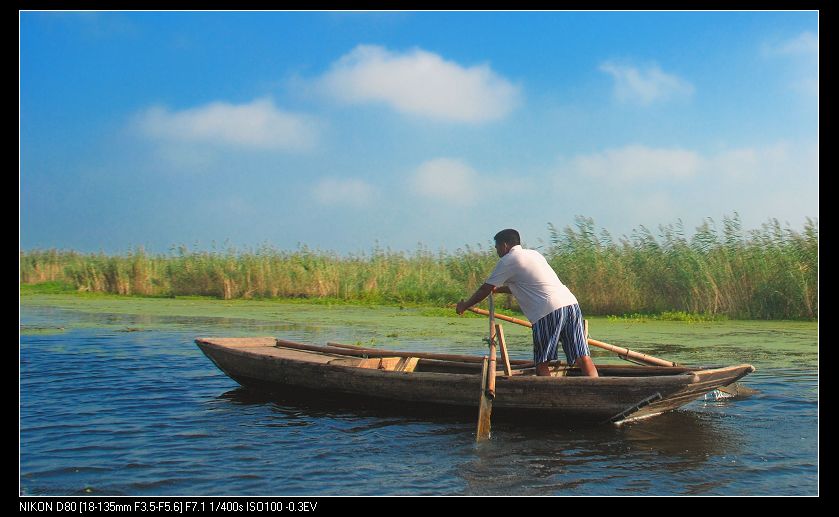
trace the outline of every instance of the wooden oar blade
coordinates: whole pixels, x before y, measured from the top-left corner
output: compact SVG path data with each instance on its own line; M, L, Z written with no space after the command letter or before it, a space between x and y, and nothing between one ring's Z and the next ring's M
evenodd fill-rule
M483 362L483 367L481 377L481 393L479 405L479 411L476 438L479 442L489 439L490 435L490 428L492 405L492 399L487 396L487 381L489 366L488 358L484 355Z
M490 398L485 395L482 395L480 405L476 440L481 441L488 440L490 437L492 402Z

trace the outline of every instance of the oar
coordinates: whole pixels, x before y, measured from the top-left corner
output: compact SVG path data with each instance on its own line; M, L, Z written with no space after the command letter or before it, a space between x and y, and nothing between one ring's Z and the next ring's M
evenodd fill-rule
M489 305L491 312L489 319L490 330L489 339L489 350L490 348L487 394L491 399L495 398L495 383L497 363L496 352L496 341L497 337L496 332L497 328L495 322L495 316L493 296L490 293L489 300Z
M476 441L480 442L488 439L490 432L490 418L492 407L492 400L486 396L486 392L488 371L488 358L484 355L481 377L481 397L479 403L479 411L476 436Z
M639 361L648 364L658 366L679 366L678 363L661 359L641 353L630 350L628 348L620 347L589 338L587 341L589 345L613 352L623 359ZM494 314L495 318L514 323L530 328L532 328L532 324L527 321L499 314ZM488 315L488 311L479 308L471 307L467 309L477 314Z
M476 441L483 441L489 439L490 431L490 423L492 407L492 401L495 396L495 373L496 361L494 341L495 336L494 303L492 293L489 296L489 305L490 311L488 312L490 329L489 339L490 357L484 356L481 383L481 394L479 404L479 411L476 437Z
M678 363L661 359L631 350L588 338L587 341L589 345L597 347L614 352L623 359L628 360L633 360L656 366L673 367L682 366ZM739 396L750 395L758 391L744 386L739 383L732 383L732 384L716 389L731 396ZM494 314L495 318L514 323L530 328L532 328L532 324L524 320L507 316L502 314ZM486 315L489 313L482 309L471 307L468 310L481 315Z

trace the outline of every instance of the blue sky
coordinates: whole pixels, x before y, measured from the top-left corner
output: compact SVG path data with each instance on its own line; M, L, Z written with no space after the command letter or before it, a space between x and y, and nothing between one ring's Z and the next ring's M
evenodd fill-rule
M818 218L818 12L311 12L21 12L20 17L20 247L122 252L141 246L160 253L182 244L196 249L306 246L350 254L378 247L412 251L419 244L434 250L488 243L497 230L514 226L533 247L548 239L548 222L562 229L584 215L617 238L643 225L651 229L681 220L689 231L708 217L718 222L737 212L747 230L774 218L800 229L807 217Z

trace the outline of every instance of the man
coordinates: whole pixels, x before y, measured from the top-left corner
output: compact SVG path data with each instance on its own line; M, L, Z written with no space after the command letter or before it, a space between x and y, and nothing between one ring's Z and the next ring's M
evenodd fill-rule
M519 233L513 229L505 229L495 235L495 247L500 260L487 280L470 298L457 304L456 311L459 315L472 306L479 303L492 293L510 293L515 296L528 319L533 323L532 330L534 351L533 352L537 375L550 376L548 361L557 359L558 342L561 342L569 364L574 364L587 376L598 377L597 369L592 361L584 331L583 319L577 299L561 281L546 260L538 251L521 248Z

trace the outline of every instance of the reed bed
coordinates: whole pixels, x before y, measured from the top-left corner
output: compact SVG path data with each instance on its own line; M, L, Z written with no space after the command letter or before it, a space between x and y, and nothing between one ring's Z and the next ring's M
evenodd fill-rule
M644 226L616 240L605 230L598 230L591 218L577 217L574 224L561 230L549 224L550 243L540 249L565 283L577 295L585 314L600 315L679 313L738 319L795 319L814 320L818 318L818 221L808 218L801 232L782 226L774 219L755 230L744 231L737 214L724 218L720 226L708 218L688 238L681 222L659 227L657 236ZM453 252L433 251L421 246L412 253L375 248L368 253L345 255L303 247L290 251L264 246L259 249L198 251L181 246L165 254L149 254L141 248L121 255L90 254L57 250L33 250L20 252L20 283L26 285L60 286L75 291L148 296L207 296L225 299L278 298L331 299L352 302L447 305L467 296L483 282L497 261L493 246L464 247ZM501 305L516 310L515 299L503 295Z

